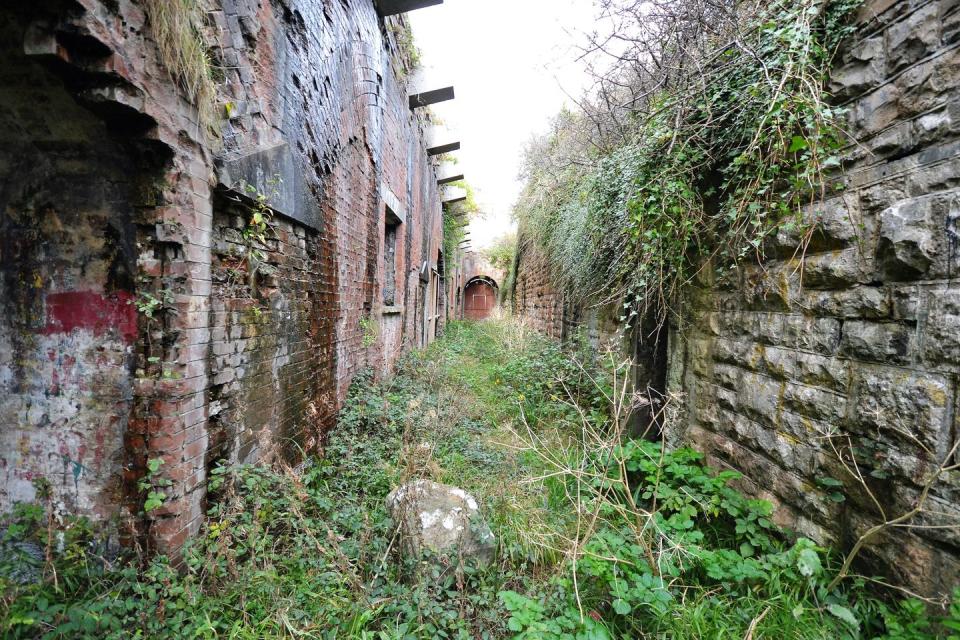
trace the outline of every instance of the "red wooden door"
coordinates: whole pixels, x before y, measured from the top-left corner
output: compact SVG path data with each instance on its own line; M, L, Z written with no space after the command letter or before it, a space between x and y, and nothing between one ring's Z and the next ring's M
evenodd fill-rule
M496 303L496 289L488 283L483 281L476 281L471 283L466 287L464 312L466 318L474 320L481 320L489 316Z

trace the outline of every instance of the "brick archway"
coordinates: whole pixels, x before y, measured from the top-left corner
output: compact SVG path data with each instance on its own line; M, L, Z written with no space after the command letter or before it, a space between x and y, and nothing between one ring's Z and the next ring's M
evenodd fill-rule
M488 277L478 276L468 281L464 290L464 317L473 320L480 320L488 318L497 303L498 286L495 281Z

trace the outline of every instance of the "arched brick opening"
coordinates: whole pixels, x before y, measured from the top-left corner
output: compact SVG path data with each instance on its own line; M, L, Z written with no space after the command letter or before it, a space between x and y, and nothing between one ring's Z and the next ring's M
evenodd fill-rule
M498 286L493 279L481 275L468 281L464 290L464 317L473 320L482 320L489 316L497 304Z
M155 119L123 101L140 91L117 74L113 49L85 31L84 12L58 12L54 3L16 4L0 11L0 140L6 177L0 188L0 381L0 424L12 427L0 429L0 465L11 470L0 484L0 513L17 502L36 500L35 479L49 480L53 499L65 512L116 523L123 515L123 536L134 530L126 516L139 514L141 498L134 482L147 460L147 428L137 415L148 403L137 383L162 365L148 365L146 360L174 360L165 338L152 340L157 353L149 352L143 331L162 332L170 297L181 292L172 283L147 290L140 267L149 263L157 272L178 254L177 248L158 239L157 209L173 152L159 138ZM99 528L104 539L119 535L113 524ZM151 320L137 310L147 301L151 306ZM151 427L160 422L150 404Z

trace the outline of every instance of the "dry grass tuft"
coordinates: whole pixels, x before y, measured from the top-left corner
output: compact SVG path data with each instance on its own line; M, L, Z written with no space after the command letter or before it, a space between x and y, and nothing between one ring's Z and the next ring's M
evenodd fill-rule
M144 0L144 4L163 64L198 111L198 122L208 136L215 138L219 135L216 88L212 73L213 67L202 30L206 11L205 0Z

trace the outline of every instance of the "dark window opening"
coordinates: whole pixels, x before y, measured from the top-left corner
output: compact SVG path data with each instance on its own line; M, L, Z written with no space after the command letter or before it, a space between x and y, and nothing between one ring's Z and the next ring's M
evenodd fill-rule
M387 206L386 210L384 230L384 266L383 303L387 306L392 306L396 304L397 247L398 228L401 221Z

